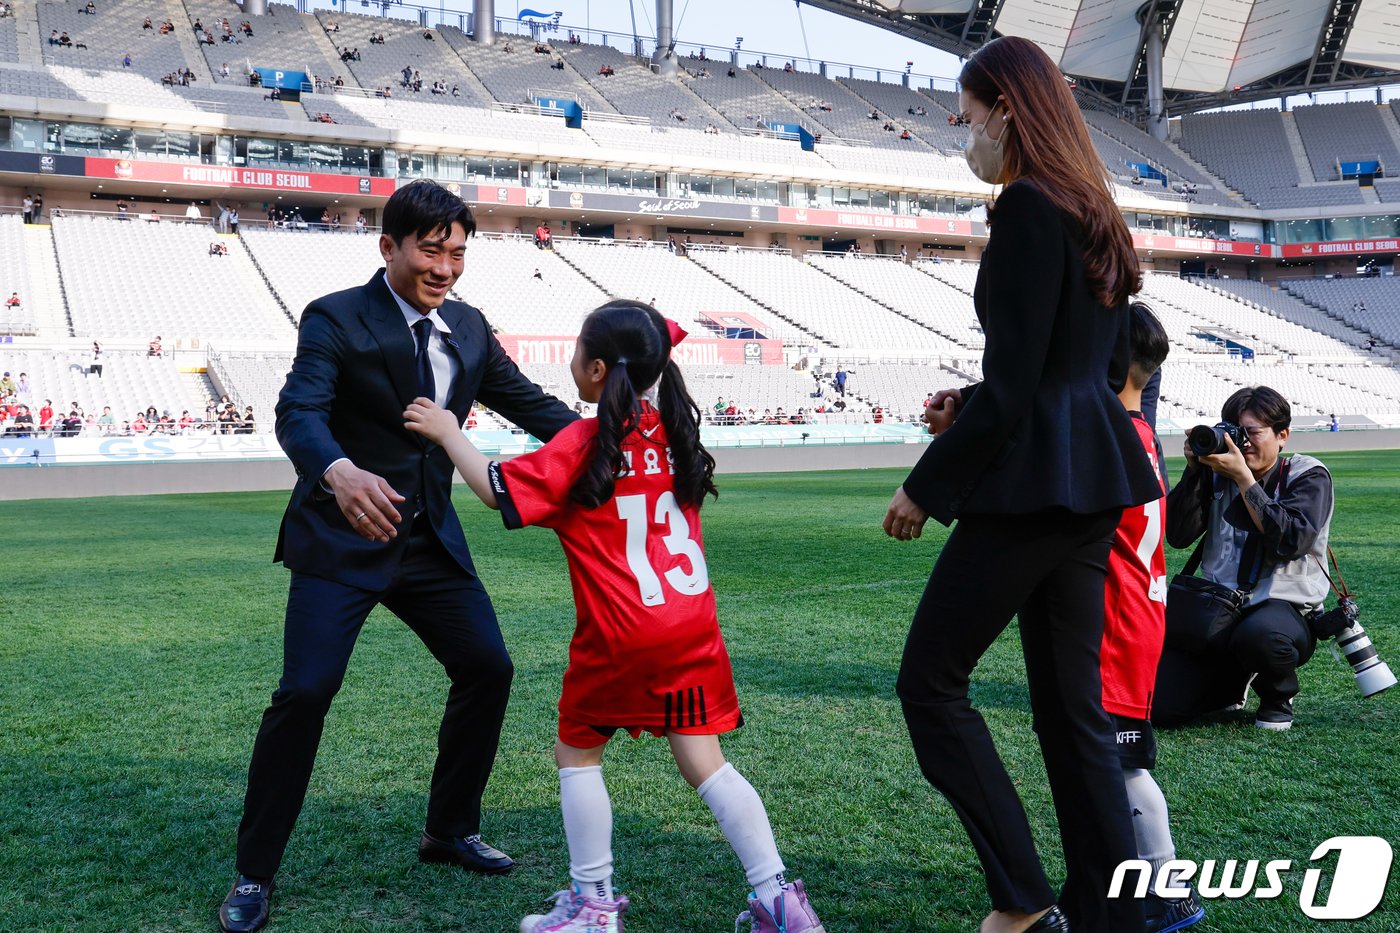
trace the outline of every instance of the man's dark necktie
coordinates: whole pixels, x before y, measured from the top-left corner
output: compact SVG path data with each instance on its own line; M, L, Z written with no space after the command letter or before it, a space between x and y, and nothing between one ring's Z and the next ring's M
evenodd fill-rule
M429 319L423 318L413 324L416 346L416 364L419 396L435 401L435 380L429 352L429 342L434 327Z

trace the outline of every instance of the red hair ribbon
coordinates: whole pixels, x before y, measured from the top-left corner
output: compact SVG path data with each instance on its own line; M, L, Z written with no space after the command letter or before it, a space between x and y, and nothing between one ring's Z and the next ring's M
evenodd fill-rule
M675 320L665 318L671 342L673 347L680 344L684 340L688 334Z

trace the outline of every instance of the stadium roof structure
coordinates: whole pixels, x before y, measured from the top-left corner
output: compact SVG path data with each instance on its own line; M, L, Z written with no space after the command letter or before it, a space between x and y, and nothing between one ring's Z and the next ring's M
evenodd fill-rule
M1117 110L1146 112L1148 24L1159 23L1165 37L1162 67L1166 111L1176 114L1283 95L1375 85L1400 80L1400 0L799 0L809 5L863 21L963 57L1000 35L1016 35L1038 42L1078 85L1078 90Z

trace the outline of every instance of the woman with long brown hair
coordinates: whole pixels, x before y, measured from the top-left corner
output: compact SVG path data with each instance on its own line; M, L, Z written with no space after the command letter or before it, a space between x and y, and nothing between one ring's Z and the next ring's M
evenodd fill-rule
M964 823L985 871L993 909L980 925L983 933L1047 932L1136 933L1145 925L1140 901L1105 897L1115 865L1137 856L1112 725L1102 706L1099 659L1108 553L1122 510L1161 497L1160 487L1116 393L1128 371L1127 300L1142 281L1128 231L1110 195L1109 180L1064 79L1043 51L1026 39L1005 36L986 45L967 61L960 78L962 115L971 128L966 160L981 180L1003 187L989 214L990 233L973 297L986 336L981 384L935 394L924 416L935 439L893 498L883 524L886 533L902 541L917 538L929 517L956 526L942 549L911 625L897 686L917 758L927 779L945 795ZM1014 616L1018 616L1032 710L1057 813L1068 873L1058 904L1039 861L1024 810L983 720L968 700L969 680L978 660Z

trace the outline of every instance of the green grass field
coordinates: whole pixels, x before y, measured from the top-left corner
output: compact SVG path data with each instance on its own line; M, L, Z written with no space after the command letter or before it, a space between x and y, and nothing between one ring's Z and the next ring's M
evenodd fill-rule
M0 664L0 930L209 930L228 885L250 744L278 674L286 572L270 561L284 493L8 502L0 513L0 539L5 542ZM988 907L979 867L953 811L919 776L892 687L907 624L945 532L935 526L913 545L886 540L878 525L900 473L872 471L721 477L721 500L705 508L708 559L748 725L726 739L726 752L765 797L790 873L804 878L830 931L972 931ZM568 877L552 749L557 694L574 616L561 551L548 531L508 532L461 487L458 506L518 668L501 751L487 796L486 838L518 859L513 875L486 879L414 860L446 678L408 628L381 610L367 624L330 717L310 793L278 879L272 932L361 930L510 932ZM1248 715L1161 735L1158 778L1168 797L1181 858L1293 859L1281 899L1210 902L1200 930L1221 933L1400 930L1400 871L1393 872L1382 908L1364 921L1309 921L1297 904L1312 849L1332 835L1376 835L1400 845L1400 689L1363 701L1347 667L1322 650L1304 670L1295 729L1275 735L1253 728ZM614 742L606 767L615 812L617 885L634 899L627 929L643 933L728 932L747 892L740 868L704 806L678 776L662 741ZM1339 493L1332 541L1383 656L1400 670L1400 452L1329 454ZM974 695L1022 792L1052 882L1063 878L1053 813L1033 735L1014 626L996 643L976 675Z

